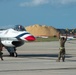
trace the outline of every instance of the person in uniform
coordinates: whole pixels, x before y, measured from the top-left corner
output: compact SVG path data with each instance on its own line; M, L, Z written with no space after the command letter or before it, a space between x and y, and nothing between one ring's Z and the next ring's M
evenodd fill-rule
M60 62L61 57L63 62L65 61L65 43L67 39L67 35L66 33L66 37L60 37L60 32L59 34L59 38L60 46L59 50L60 49L58 56L58 60L56 61Z
M0 40L0 56L1 60L3 60L3 56L2 49L3 51L3 46L1 42L1 38Z

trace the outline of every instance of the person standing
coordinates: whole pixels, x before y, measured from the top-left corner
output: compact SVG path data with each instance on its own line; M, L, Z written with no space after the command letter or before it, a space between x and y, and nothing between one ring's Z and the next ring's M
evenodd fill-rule
M59 38L60 46L59 50L60 49L58 56L58 60L56 61L60 62L61 57L63 62L65 61L65 43L67 39L67 35L66 33L66 37L60 37L60 32L59 34Z
M3 46L1 42L1 38L0 40L0 56L1 60L3 60L3 56L2 49L3 51Z

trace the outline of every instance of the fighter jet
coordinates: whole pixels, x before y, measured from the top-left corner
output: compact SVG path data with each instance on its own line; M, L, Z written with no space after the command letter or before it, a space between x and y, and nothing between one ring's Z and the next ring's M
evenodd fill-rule
M27 41L34 41L35 39L35 37L31 34L25 30L25 28L21 25L15 25L15 27L3 30L0 30L0 36L1 42L5 48L6 48L10 55L10 56L14 56L17 57L17 55L16 48L21 46Z

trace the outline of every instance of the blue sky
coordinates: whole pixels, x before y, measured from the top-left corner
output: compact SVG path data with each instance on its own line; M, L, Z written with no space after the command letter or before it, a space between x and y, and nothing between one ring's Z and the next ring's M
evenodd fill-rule
M0 27L4 27L9 26L20 24L25 26L29 26L34 24L38 24L43 25L52 26L56 28L76 28L76 0L0 0Z

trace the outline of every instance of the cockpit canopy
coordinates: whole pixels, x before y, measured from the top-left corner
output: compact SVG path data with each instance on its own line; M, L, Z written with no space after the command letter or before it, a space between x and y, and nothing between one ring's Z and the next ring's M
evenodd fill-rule
M24 27L21 25L15 25L14 30L21 31L26 31Z

